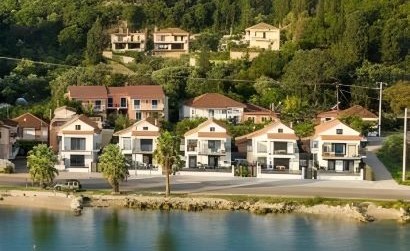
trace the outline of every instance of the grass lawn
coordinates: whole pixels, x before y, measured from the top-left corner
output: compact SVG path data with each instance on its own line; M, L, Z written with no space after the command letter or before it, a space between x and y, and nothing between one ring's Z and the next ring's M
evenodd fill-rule
M386 154L380 153L380 151L377 155L380 160L386 167L391 174L394 179L400 184L405 185L409 185L410 187L410 171L408 167L406 170L406 181L402 183L402 162L396 158L394 158Z

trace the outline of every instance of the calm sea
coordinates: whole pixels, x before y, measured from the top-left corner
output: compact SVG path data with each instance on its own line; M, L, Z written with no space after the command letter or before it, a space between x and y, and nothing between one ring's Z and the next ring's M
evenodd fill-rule
M124 209L85 209L81 217L75 217L70 212L53 211L37 209L26 209L6 207L0 207L0 251L22 251L27 250L50 251L72 251L93 250L98 251L111 250L115 251L128 250L158 250L163 251L184 250L206 251L221 250L244 250L248 251L267 250L299 250L308 251L337 250L350 251L355 250L390 251L397 250L410 251L410 225L401 225L394 222L384 221L364 224L351 221L319 217L292 215L270 215L260 216L242 212L221 212L217 211L195 212L180 212L140 211Z

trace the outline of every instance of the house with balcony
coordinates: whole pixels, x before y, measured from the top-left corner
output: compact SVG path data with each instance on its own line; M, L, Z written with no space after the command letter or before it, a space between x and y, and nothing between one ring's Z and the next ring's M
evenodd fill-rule
M18 128L17 139L19 140L36 141L48 144L48 139L49 125L43 120L37 117L30 113L26 113L19 116L12 120L18 123Z
M155 30L153 34L154 42L154 47L153 54L157 56L177 58L184 54L189 54L189 42L190 36L189 32L183 30L179 28L166 28L164 29Z
M101 149L101 130L94 122L84 115L74 115L73 117L58 128L57 137L58 151L58 155L60 162L59 166L63 166L65 170L76 172L91 172L93 166L98 161L98 154Z
M185 161L186 163L185 168L202 169L224 169L228 168L230 173L231 161L231 137L224 126L211 118L184 134L184 143Z
M65 106L61 106L63 107L59 107L54 110L53 117L50 122L49 129L49 144L52 149L57 153L59 149L59 145L58 134L60 127L73 118L76 114L76 110L73 108Z
M376 115L365 108L359 105L355 105L351 107L344 110L335 109L319 113L316 117L317 117L318 122L322 123L325 122L336 119L340 117L349 116L356 116L360 117L364 121L374 122L376 125L378 121L378 117Z
M299 159L299 153L297 143L298 138L295 134L293 130L281 122L281 121L277 119L272 122L261 129L243 136L235 138L235 141L239 152L246 152L247 160L249 164L260 166L261 172L266 173L293 174L300 174Z
M131 126L118 132L114 133L114 136L118 136L118 143L122 152L127 159L132 161L134 164L146 166L155 164L153 158L153 154L156 148L157 139L160 135L160 129L157 124L157 120L149 119L144 119L139 121L138 121Z
M104 119L109 113L114 113L126 115L130 120L141 120L150 117L168 120L168 99L165 95L161 86L157 85L138 85L136 86L108 87L102 86L69 86L68 89L67 97L71 100L79 101L85 109L89 109L97 115L101 115Z
M136 86L112 87L108 87L108 94L107 105L108 112L116 111L127 115L129 119L138 121L149 118L163 119L168 120L168 99L165 95L161 86L157 85L138 85Z
M102 114L102 115L106 113L107 105L107 88L104 86L68 86L66 94L67 98L72 101L76 101L80 102L83 108L88 111L97 114Z
M245 103L246 107L245 107L243 115L243 120L241 121L251 121L258 124L262 123L266 123L273 120L277 119L276 113L271 110L249 103Z
M15 147L16 139L17 135L18 125L15 121L10 120L6 119L8 120L0 120L0 159L14 159L16 156L18 152L18 148Z
M120 26L115 32L111 34L111 47L112 51L117 52L135 51L140 52L144 52L146 48L146 31L139 31L133 30L129 28L126 22L123 22Z
M363 158L361 144L362 137L359 132L356 131L343 123L337 119L336 119L320 124L315 127L315 134L310 139L310 148L313 155L313 160L314 166L320 170L331 172L360 173L359 164Z
M256 48L268 50L279 50L280 46L280 29L273 26L269 24L261 22L261 23L255 25L245 29L245 39L249 44L249 48Z
M210 119L212 118L218 120L226 120L238 122L242 121L245 107L247 107L241 103L223 95L218 93L206 93L199 96L188 100L184 103L180 112L180 118L197 118L202 117Z

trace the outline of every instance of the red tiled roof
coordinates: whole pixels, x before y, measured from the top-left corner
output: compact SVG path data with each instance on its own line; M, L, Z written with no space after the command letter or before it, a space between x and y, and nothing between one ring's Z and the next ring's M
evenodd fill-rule
M198 132L198 137L211 138L226 138L230 137L227 133L223 132Z
M187 100L184 105L197 108L219 108L238 107L243 108L247 107L243 104L230 98L218 93L206 93L204 94L199 96L192 99Z
M166 97L161 86L157 85L139 85L135 86L113 87L108 87L108 91L109 93L108 95L118 96L122 95L125 96L129 96L133 98L162 98Z
M355 105L351 107L340 112L340 115L343 116L354 116L354 115L358 116L362 118L371 118L376 119L378 118L376 115L365 108L359 105Z
M319 124L320 125L315 126L315 135L317 135L343 122L339 121L341 120L335 119L333 120Z
M154 32L155 33L164 33L181 34L187 34L188 32L179 28L163 28L165 29L160 29Z
M248 103L246 103L245 106L244 113L249 115L250 114L260 114L267 115L276 116L274 112L270 110L254 104Z
M361 140L362 138L361 136L349 135L323 135L321 136L322 140Z
M297 140L298 138L295 134L283 133L268 133L268 139L286 139Z
M13 119L13 121L16 121L21 128L34 128L40 131L41 127L48 127L48 123L30 113L26 113L24 114L19 116Z
M226 130L226 129L225 125L224 125L218 121L215 120L211 118L198 125L197 127L190 130L185 133L184 136L188 136L197 132L202 128L213 123L214 123L220 126Z
M332 110L328 111L322 112L317 115L318 118L326 118L328 117L335 118L339 115L340 111L341 110Z
M68 90L70 98L81 99L99 99L97 98L106 99L107 97L107 88L104 86L69 86L67 90Z
M267 30L278 29L278 28L269 24L262 22L260 23L259 23L253 26L246 28L246 30L254 29L259 30Z

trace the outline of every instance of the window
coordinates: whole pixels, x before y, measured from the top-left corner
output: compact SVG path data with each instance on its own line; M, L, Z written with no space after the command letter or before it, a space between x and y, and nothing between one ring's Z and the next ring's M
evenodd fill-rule
M158 100L152 100L152 109L157 109L158 105Z
M160 41L165 41L166 36L165 35L161 35L160 37Z
M215 132L215 127L210 127L210 131L213 132Z
M260 141L258 142L257 143L257 152L260 153L267 153L267 142L265 141Z
M81 125L75 125L75 130L81 130Z
M196 110L192 109L192 115L195 115L195 111Z
M136 112L136 119L137 121L142 119L142 115L141 112Z
M113 107L113 99L114 98L110 97L108 99L108 107Z
M121 97L120 102L120 106L123 107L127 107L127 101L125 97Z
M68 150L85 150L85 138L71 138L71 149Z
M209 117L214 117L214 113L215 113L213 109L209 109L208 111Z
M312 144L312 148L318 148L318 141L313 141Z
M139 109L140 109L140 100L134 100L134 110Z
M148 127L143 127L143 130L146 131L148 130Z
M266 32L263 32L263 38L266 38Z
M2 135L0 131L0 140L2 137Z
M131 138L129 137L124 137L123 140L123 150L131 150Z
M336 134L340 134L338 135L343 134L343 129L336 129Z
M283 129L281 128L279 128L278 131L278 133L283 133Z
M101 111L102 109L102 101L101 100L97 100L95 101L94 110L97 111Z
M346 154L345 153L346 145L341 143L335 143L337 144L333 144L333 146L335 154L342 155Z
M70 158L70 166L84 167L85 165L85 159L84 155L71 155Z

